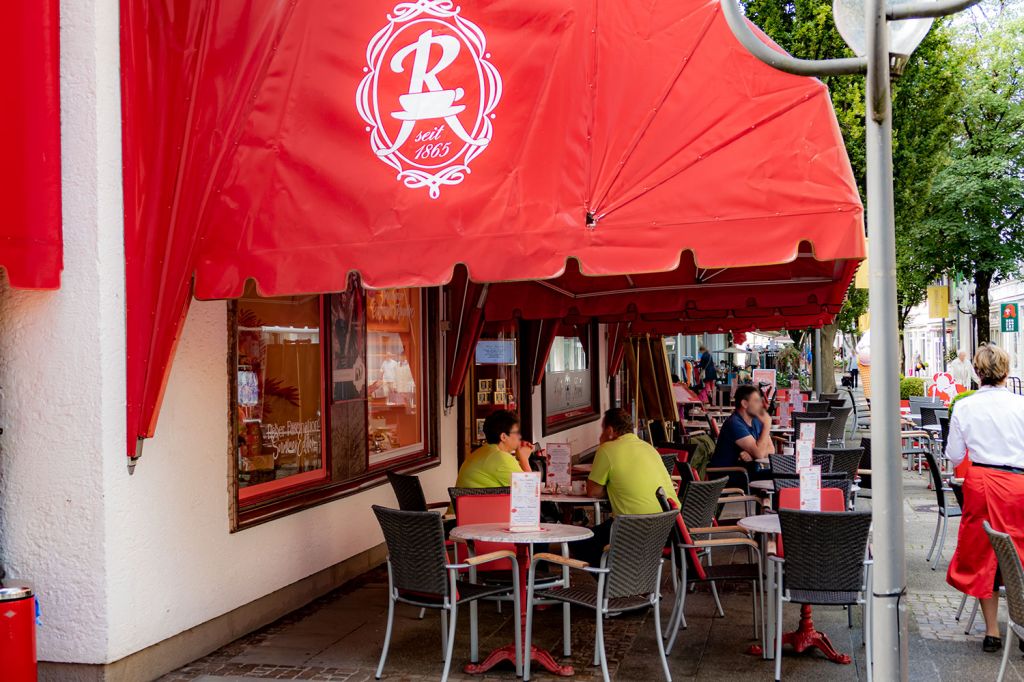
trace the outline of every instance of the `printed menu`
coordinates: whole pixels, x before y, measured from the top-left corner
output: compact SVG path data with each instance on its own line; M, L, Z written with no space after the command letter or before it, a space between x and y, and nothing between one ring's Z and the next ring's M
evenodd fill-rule
M821 466L809 466L800 470L800 509L804 511L821 511Z
M812 422L813 423L800 423L800 430L798 437L800 441L804 441L815 442L816 436L816 424Z
M808 467L812 466L813 462L813 442L802 440L796 443L796 471L799 472Z
M570 443L549 443L544 447L549 457L547 472L547 487L552 491L571 490L571 467L572 453Z
M540 474L536 472L511 473L510 504L510 521L509 530L513 532L528 532L540 530L540 493L541 485Z

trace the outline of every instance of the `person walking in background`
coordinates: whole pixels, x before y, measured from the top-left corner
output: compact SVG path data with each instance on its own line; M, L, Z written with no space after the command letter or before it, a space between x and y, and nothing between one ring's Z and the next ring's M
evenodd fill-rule
M913 376L921 377L925 376L925 371L927 366L924 362L920 354L921 353L915 353L913 367Z
M973 384L977 384L979 380L968 357L968 352L964 349L960 349L956 358L949 365L949 372L953 377L956 384L962 386L966 389L971 389Z
M959 591L979 599L986 627L983 648L985 652L999 651L1002 646L997 618L998 602L997 559L983 527L985 520L996 530L1011 535L1019 554L1024 554L1024 396L1015 395L1005 387L1010 365L1009 355L998 346L985 345L978 349L974 359L974 369L980 379L981 388L977 393L959 401L951 417L946 456L957 467L970 452L971 467L967 471L963 487L964 501L957 546L947 571L947 582ZM1019 640L1019 647L1024 653L1024 640Z
M848 366L847 368L850 376L851 386L852 388L856 388L858 384L859 370L856 354L855 352L851 352L848 362Z
M714 394L714 388L717 377L717 373L714 361L706 346L702 345L699 348L700 355L698 363L698 368L700 372L703 387L700 395L700 399L705 402L710 402L711 398Z

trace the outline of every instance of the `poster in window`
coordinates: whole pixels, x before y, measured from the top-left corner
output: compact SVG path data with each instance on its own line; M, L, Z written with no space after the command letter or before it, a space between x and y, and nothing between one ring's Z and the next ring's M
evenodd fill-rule
M364 293L357 274L349 275L347 290L331 297L330 317L332 337L332 397L335 402L365 399L366 380L365 351L366 334Z

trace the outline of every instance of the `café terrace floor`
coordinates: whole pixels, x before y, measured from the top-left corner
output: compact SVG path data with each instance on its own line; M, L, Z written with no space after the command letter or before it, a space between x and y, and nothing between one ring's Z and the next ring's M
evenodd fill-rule
M237 682L269 679L372 680L383 639L386 617L386 572L379 567L280 620L162 678L163 681ZM995 680L1001 655L981 652L982 626L980 612L971 635L964 634L970 603L961 624L953 620L960 596L944 583L944 571L956 539L957 519L952 522L940 571L931 571L924 558L933 533L936 514L934 493L927 489L928 474L904 473L906 496L910 680ZM745 655L744 651L752 641L750 588L725 585L722 595L726 618L715 617L711 594L699 591L687 598L688 629L682 632L669 659L673 680L773 679L773 662ZM439 679L442 667L439 615L429 612L424 620L417 620L417 609L399 605L394 636L383 679L395 682ZM854 657L851 665L832 664L816 652L783 656L784 680L866 680L860 626L860 609L856 610L855 629L848 629L844 611L818 607L813 614L816 627L828 634L838 649ZM663 680L658 660L651 612L612 618L605 627L609 666L613 680ZM573 610L573 662L578 680L601 680L600 670L590 665L594 630L592 615ZM464 675L461 668L468 659L468 609L461 609L450 680L515 680L511 665L502 665L483 676ZM481 605L481 655L512 639L512 621L508 606L500 616L491 602ZM561 648L560 609L536 614L535 642L554 651ZM1013 650L1005 680L1024 680L1024 656ZM784 611L785 630L795 629L799 607L787 604ZM535 680L567 679L534 673ZM860 500L859 508L870 509L869 500ZM666 622L670 605L663 604Z

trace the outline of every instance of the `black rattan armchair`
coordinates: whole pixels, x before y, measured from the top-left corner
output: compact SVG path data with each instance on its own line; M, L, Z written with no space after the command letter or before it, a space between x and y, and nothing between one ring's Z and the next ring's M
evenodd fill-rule
M871 520L870 512L815 512L780 509L779 517L785 557L772 556L771 561L778 563L776 603L775 680L781 680L783 632L783 602L805 605L852 606L861 605L865 606L864 625L867 661L871 661L871 643L870 630L871 608L870 600L871 576L867 549ZM824 644L832 646L823 633Z
M395 604L404 603L422 608L437 609L441 611L442 647L444 654L444 666L440 679L444 682L449 674L456 630L458 605L511 592L515 603L514 612L515 642L517 654L516 667L518 673L522 667L520 638L518 574L515 552L501 551L469 558L460 563L449 563L446 553L444 534L440 515L432 512L399 511L374 505L373 510L381 527L388 552L388 617L381 657L375 673L375 678L380 680L388 654L394 622ZM498 560L512 561L514 581L512 586L480 585L460 578L460 571Z
M660 588L664 549L678 512L672 511L656 514L615 516L611 529L609 545L598 567L593 567L585 562L547 553L536 553L531 563L528 580L526 633L524 650L531 650L534 599L555 600L595 610L596 630L594 664L601 667L604 682L609 682L602 621L611 615L653 607L657 643L665 680L671 682L662 635L660 607ZM589 573L597 582L587 581L579 585L570 585L568 581L561 587L535 592L535 573L538 563L550 563ZM523 670L523 680L528 682L530 675L530 659L526 658Z
M1013 638L1024 639L1024 571L1014 542L1010 535L993 530L988 521L984 521L983 526L995 551L1005 590L1008 613L1007 631L1003 643L1003 656L996 682L1002 682L1005 671Z

